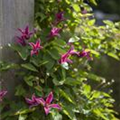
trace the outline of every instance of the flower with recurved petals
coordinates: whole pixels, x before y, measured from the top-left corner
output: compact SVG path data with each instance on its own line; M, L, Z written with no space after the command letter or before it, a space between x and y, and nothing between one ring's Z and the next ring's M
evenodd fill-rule
M55 108L59 110L61 110L61 109L60 105L56 104L51 104L53 100L53 94L54 93L50 92L45 101L43 98L37 99L37 102L41 104L44 108L45 114L48 115L49 111L50 113L51 108Z
M54 16L56 17L55 24L59 24L57 23L61 22L65 20L64 16L64 12L62 11L63 12L59 12Z
M28 44L32 47L31 54L31 56L35 55L33 54L38 55L39 51L39 50L43 48L40 44L40 40L39 38L36 42L36 43L31 42L31 43Z
M27 44L25 40L21 35L21 37L17 36L17 43L18 43L23 46L26 46Z
M7 91L3 90L4 91L0 91L0 103L3 99L3 98L7 93Z
M50 32L48 36L50 38L52 38L56 36L59 37L61 35L59 33L61 29L59 28L53 27Z
M21 32L21 37L22 37L27 40L31 38L30 37L35 33L35 30L31 32L29 30L29 26L28 25L24 28L26 29L19 29L21 28L17 29Z
M80 52L78 56L82 58L83 57L87 57L88 61L89 60L91 59L90 55L90 51L86 51L84 50Z
M70 46L72 47L68 50L68 52L62 55L61 56L61 60L60 58L59 63L63 64L64 63L72 63L72 60L69 59L69 56L74 55L79 55L79 52L77 52L74 50L74 46Z
M36 106L40 105L39 104L37 101L38 98L34 95L36 94L33 94L31 99L27 98L25 98L26 102L30 105L30 108Z

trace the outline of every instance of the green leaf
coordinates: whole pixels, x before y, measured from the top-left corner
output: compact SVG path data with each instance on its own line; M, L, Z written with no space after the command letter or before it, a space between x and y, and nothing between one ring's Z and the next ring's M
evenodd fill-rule
M48 71L52 69L55 63L54 59L48 54L50 53L46 53L45 55L44 53L43 60L45 61L49 61L45 64L45 68L46 67Z
M15 95L18 96L24 96L26 94L26 90L24 89L22 85L20 85L16 87L16 91Z
M82 84L81 83L81 81L84 81L80 78L78 79L74 79L70 77L67 77L65 82L63 83L71 86L78 85Z
M77 12L80 12L80 6L77 4L72 4L73 9Z
M96 20L94 19L90 20L89 19L88 24L89 26L93 26L95 24Z
M86 84L83 85L83 89L82 93L88 97L90 96L91 90L91 86Z
M71 120L77 120L77 119L73 110L75 108L71 105L62 105L63 111L63 113L67 115Z
M26 83L30 86L33 86L33 81L35 77L31 75L24 78L24 79Z
M38 72L38 71L32 64L28 63L24 64L21 64L21 66L29 70L36 72Z
M27 116L28 115L19 115L19 119L17 120L26 120Z
M99 57L100 55L100 53L94 50L90 49L86 49L86 51L91 51L89 52L93 54L97 56L95 57Z
M116 59L116 60L120 60L120 58L115 54L110 52L108 53L107 54L107 55Z
M56 50L58 49L54 49L54 48L48 51L48 52L51 56L53 59L58 60L60 59L60 56L58 51Z
M64 40L60 39L55 39L52 43L57 46L58 46L62 47L66 45L66 42Z
M74 104L74 102L67 93L66 93L61 89L59 89L61 96L63 96L65 99Z
M96 0L91 0L89 1L95 5L97 5L97 4Z
M10 44L9 46L16 51L17 51L20 56L23 60L26 60L29 55L30 55L29 48L30 47L25 46L27 47L22 47L24 46Z
M37 109L34 107L30 109L23 109L18 111L13 115L24 115L28 113L29 113L33 112Z
M50 113L52 114L52 120L62 120L62 115L58 112L54 112Z

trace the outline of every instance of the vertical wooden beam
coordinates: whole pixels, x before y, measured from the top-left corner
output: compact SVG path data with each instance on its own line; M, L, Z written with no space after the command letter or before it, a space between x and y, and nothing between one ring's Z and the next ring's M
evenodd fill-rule
M14 38L14 36L18 33L16 32L17 28L24 28L26 24L29 24L31 26L33 25L34 15L34 0L0 0L0 60L15 61L14 54L13 55L12 51L8 50L5 46L9 43L13 42ZM13 94L14 88L16 83L13 76L14 76L14 72L12 71L9 72L7 76L4 77L5 86L11 94ZM4 49L1 48L5 47L4 48ZM8 95L12 96L10 94ZM2 79L1 77L0 80Z

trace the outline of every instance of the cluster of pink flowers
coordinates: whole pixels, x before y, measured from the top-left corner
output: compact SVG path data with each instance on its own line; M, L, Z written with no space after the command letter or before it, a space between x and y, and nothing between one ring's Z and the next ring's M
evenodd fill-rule
M79 57L88 57L86 58L90 59L90 52L86 52L84 49L82 52L77 52L75 51L73 45L68 52L62 55L61 54L61 59L59 61L60 64L62 64L66 62L69 63L73 63L71 62L73 61L68 58L72 55L77 55ZM17 36L17 39L18 43L22 45L22 46L26 46L27 42L25 41L28 40L29 40L31 36L35 33L36 30L34 30L31 32L30 33L29 28L27 25L26 27L23 31L23 29L17 29L20 31L21 35L22 36ZM31 47L32 48L31 52L31 56L36 55L38 55L40 49L41 50L43 47L40 45L41 41L39 38L36 42L36 43L31 42L29 43L28 43ZM48 34L48 38L51 39L55 37L59 37L60 36L59 32L61 31L61 28L58 28L55 26L53 28L52 26L50 33ZM66 20L64 17L64 12L62 11L63 12L59 12L55 15L55 19L54 26L55 24L56 25L65 20Z
M17 36L17 42L23 46L26 46L27 45L27 41L31 38L32 34L33 36L36 31L35 28L31 33L29 30L29 26L26 26L25 29L19 29L21 28L18 29L21 34L21 36ZM37 43L34 43L32 42L28 43L32 48L31 52L31 56L36 55L38 55L39 51L39 50L43 48L40 44L41 40L39 39L35 42Z
M27 45L27 40L29 40L31 36L35 33L35 31L34 29L31 33L29 30L29 26L28 25L24 28L26 29L20 29L19 27L18 31L20 32L20 36L17 36L17 41L20 45L25 46Z
M88 57L86 58L90 59L90 53L91 52L87 51L84 50L80 52L76 52L74 49L74 46L70 46L72 47L68 50L68 52L62 55L61 56L61 60L60 58L59 63L63 64L64 63L73 63L73 61L68 58L72 55L77 55L79 57Z
M3 99L3 98L7 93L7 91L3 90L4 91L0 91L0 103Z
M53 92L50 92L46 99L44 100L43 98L37 97L36 98L35 94L33 94L31 99L27 98L25 98L27 103L30 105L30 108L35 106L42 105L44 109L46 115L48 115L49 111L50 113L51 108L55 108L59 110L61 110L61 109L60 105L56 104L52 104L53 98Z

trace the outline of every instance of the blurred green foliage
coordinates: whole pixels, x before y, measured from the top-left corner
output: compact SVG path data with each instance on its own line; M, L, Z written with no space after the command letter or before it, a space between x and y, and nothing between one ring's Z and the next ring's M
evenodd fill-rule
M120 60L120 42L119 38L120 34L120 23L114 23L110 21L104 21L105 26L96 26L95 24L96 20L93 18L93 14L91 12L91 7L82 0L48 0L36 0L35 7L35 26L37 30L36 34L28 40L35 43L38 38L42 39L41 40L41 44L44 48L40 50L38 55L32 57L30 54L31 49L29 45L23 46L13 44L10 46L19 56L21 60L17 65L16 69L19 69L16 72L17 76L19 76L21 81L22 81L20 85L16 87L16 91L15 93L16 99L16 103L13 101L6 101L2 106L1 111L2 113L1 118L4 120L12 120L16 119L21 120L83 120L118 120L114 115L119 114L113 110L114 99L111 97L110 93L103 92L102 87L106 85L103 77L93 74L92 69L90 64L95 60L100 59L102 55L107 55L115 59ZM27 105L25 101L25 97L35 93L37 96L45 98L50 91L53 91L54 95L54 100L59 103L62 108L59 112L53 109L49 112L51 113L46 116L41 105L34 107L30 109ZM90 61L84 57L71 56L70 59L74 62L71 64L60 64L59 61L62 55L68 51L72 47L67 43L71 41L72 46L74 46L75 50L80 52L84 50L90 52L91 61ZM56 27L61 29L60 36L54 37L49 40L48 37L50 31L52 27ZM54 24L55 16L60 11L64 12L65 20L56 25ZM89 81L96 81L95 89L93 86L89 85ZM1 62L0 66L3 66L0 70L4 72L6 65ZM95 0L89 0L90 3L96 5ZM87 11L84 15L81 8L83 8ZM5 112L5 106L10 106ZM9 66L10 69L13 66Z

